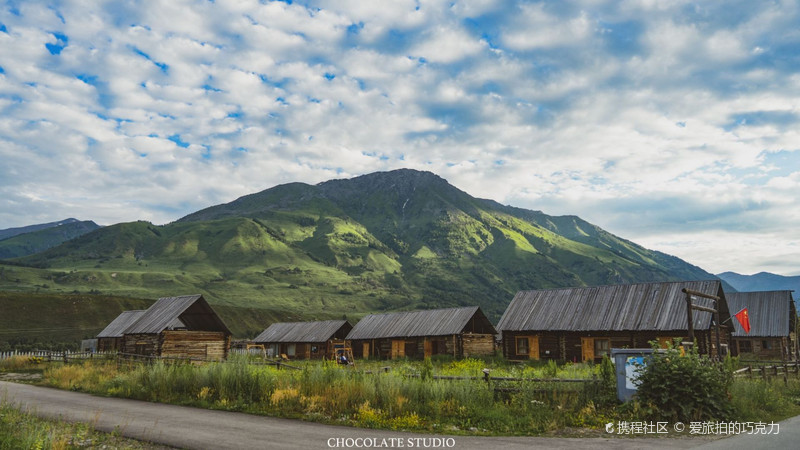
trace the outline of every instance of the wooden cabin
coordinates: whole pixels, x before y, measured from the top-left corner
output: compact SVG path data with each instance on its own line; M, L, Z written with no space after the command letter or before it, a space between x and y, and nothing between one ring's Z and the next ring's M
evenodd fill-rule
M420 358L435 355L451 355L455 357L490 355L494 353L496 331L494 327L478 306L469 307L377 314L368 315L359 321L348 335L347 339L356 358L372 357L390 359L403 357Z
M734 350L741 356L768 359L774 359L793 360L797 358L797 342L796 329L797 313L791 290L781 291L743 292L726 294L731 315L739 313L742 309L747 308L749 317L750 329L749 333L744 330L736 318L731 319L734 328L732 336Z
M131 310L129 311L124 311L111 322L97 335L97 352L107 352L120 351L122 344L124 331L137 320L146 310Z
M330 359L334 354L334 342L343 340L353 327L347 320L329 320L325 321L283 323L274 323L253 339L252 343L264 345L269 355L274 356L286 355L290 359Z
M517 292L498 324L502 339L503 354L510 360L547 359L574 361L599 361L605 355L610 355L610 348L650 348L649 341L660 341L663 345L677 337L684 341L688 336L688 324L686 294L681 289L687 289L719 297L720 342L724 352L731 339L730 313L720 281L702 281L649 283L527 291ZM711 312L693 310L693 326L700 353L716 353L716 329ZM710 308L714 300L701 297L693 297L693 304Z
M231 332L201 295L160 298L124 331L121 350L124 354L158 357L203 360L220 360L226 358L230 347Z

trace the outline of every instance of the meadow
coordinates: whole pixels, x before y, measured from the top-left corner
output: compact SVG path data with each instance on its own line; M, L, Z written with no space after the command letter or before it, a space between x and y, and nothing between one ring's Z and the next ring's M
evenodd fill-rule
M21 411L17 406L0 399L0 449L50 449L55 450L85 448L102 448L113 449L117 448L154 450L167 448L162 446L122 437L119 432L105 433L95 430L92 424L78 423L73 423L57 420L42 419L33 414Z
M569 434L579 429L601 435L607 422L644 420L641 407L634 402L619 404L603 364L563 364L547 363L513 364L499 358L452 360L446 358L422 361L358 361L356 368L323 361L293 362L298 369L279 368L235 354L228 362L199 365L166 363L140 364L96 361L70 364L53 363L42 369L44 385L102 395L314 421L325 423L371 428L457 434L512 435ZM728 420L771 422L800 414L800 380L776 381L736 379L730 389L734 414ZM530 379L522 382L484 381L482 369L489 369L492 378L509 377ZM560 382L559 379L587 379L591 382ZM472 377L464 380L443 379L439 377Z

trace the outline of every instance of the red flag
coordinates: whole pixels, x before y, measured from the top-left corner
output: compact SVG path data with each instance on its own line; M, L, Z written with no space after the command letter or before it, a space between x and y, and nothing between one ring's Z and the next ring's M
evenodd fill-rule
M734 315L746 333L749 333L750 329L751 329L748 312L746 307L739 312Z

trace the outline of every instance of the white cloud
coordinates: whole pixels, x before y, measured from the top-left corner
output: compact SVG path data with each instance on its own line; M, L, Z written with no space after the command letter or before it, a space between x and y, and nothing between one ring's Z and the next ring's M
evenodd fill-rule
M0 113L0 229L75 216L104 223L143 219L164 223L201 208L288 181L310 182L402 167L432 170L471 194L551 213L579 215L622 236L683 257L710 270L756 271L758 265L780 273L794 272L800 245L795 235L799 163L800 78L797 74L798 7L788 2L757 8L744 2L731 5L657 1L595 2L400 1L396 2L330 1L296 3L220 0L216 2L149 2L53 4L25 2L0 9ZM714 235L746 242L734 256L729 242Z

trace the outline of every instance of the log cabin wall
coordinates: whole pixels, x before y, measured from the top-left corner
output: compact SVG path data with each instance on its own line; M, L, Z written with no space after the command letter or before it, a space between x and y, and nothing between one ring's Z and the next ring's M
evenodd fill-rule
M123 336L122 353L133 355L150 356L156 356L160 355L160 340L158 334L127 334Z
M164 357L185 358L213 360L224 360L227 356L230 343L230 338L223 332L194 331L176 330L165 330L160 334L161 348L160 356Z
M579 362L588 359L599 361L603 354L610 354L610 348L650 348L652 340L658 342L661 347L665 348L667 342L671 342L677 337L683 342L686 338L685 332L675 331L610 332L612 331L581 332L534 331L503 331L501 348L507 358L512 360L535 359L535 355L525 353L535 338L538 345L538 359L552 359ZM712 355L716 356L716 335L714 330L697 330L696 335L700 353L708 354L709 350L713 351ZM729 331L723 326L720 332L720 344L727 344L729 340ZM517 342L518 338L528 338L527 343L520 355Z
M767 359L788 359L791 353L788 344L788 338L765 337L739 338L733 338L740 356L744 354L745 357L750 356Z
M123 344L123 337L114 337L112 338L98 338L98 342L97 349L98 352L104 352L119 351Z
M494 354L495 348L495 339L493 334L463 333L461 337L464 357L477 356L486 356Z

